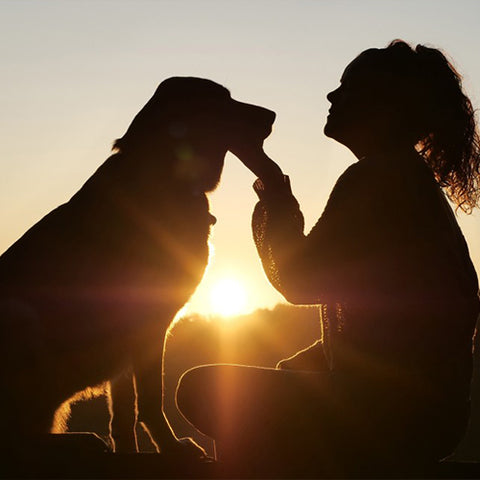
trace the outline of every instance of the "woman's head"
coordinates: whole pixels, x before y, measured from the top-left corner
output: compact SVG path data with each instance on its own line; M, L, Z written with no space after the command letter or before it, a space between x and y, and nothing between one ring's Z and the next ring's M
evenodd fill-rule
M394 41L387 48L366 50L348 65L342 77L340 87L326 96L332 104L325 128L325 134L344 144L360 157L383 149L410 148L416 147L434 173L439 184L446 189L448 195L462 210L469 211L477 205L479 197L480 157L480 145L472 104L462 90L461 77L440 50L419 45L414 49L403 41Z

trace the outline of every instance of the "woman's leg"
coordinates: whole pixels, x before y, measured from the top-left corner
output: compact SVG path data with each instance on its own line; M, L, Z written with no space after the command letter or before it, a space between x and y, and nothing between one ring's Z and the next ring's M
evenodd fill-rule
M297 352L293 355L278 362L276 368L284 370L297 370L328 373L328 367L327 360L325 356L322 341L318 340L311 345Z
M195 368L185 373L180 381L177 393L177 405L188 421L205 434L216 440L218 458L226 463L253 467L260 465L267 469L291 467L295 469L299 464L308 469L308 462L323 463L328 462L332 434L338 430L337 411L341 410L328 374L313 372L287 371L263 368L231 365L213 365Z

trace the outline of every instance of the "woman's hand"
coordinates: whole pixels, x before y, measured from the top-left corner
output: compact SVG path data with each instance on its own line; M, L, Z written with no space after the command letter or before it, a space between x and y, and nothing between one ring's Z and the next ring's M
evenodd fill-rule
M278 165L265 154L262 145L257 145L245 144L229 148L230 151L239 158L242 163L267 185L283 183L284 174Z

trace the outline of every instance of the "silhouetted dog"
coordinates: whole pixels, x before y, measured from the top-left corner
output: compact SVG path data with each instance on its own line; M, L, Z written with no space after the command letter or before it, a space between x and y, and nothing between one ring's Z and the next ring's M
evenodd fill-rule
M147 426L153 440L162 451L190 451L196 448L187 440L178 442L162 413L162 359L164 335L173 317L189 298L202 278L208 259L208 235L215 218L210 215L206 193L218 184L227 150L244 142L261 142L269 135L275 114L263 108L234 101L225 88L209 80L178 76L163 82L150 100L135 118L124 136L113 144L116 151L69 201L51 212L28 231L0 257L0 312L2 396L2 436L23 447L51 429L55 410L65 400L81 390L110 380L113 412L112 432L118 451L135 451L136 403L138 399L138 420Z

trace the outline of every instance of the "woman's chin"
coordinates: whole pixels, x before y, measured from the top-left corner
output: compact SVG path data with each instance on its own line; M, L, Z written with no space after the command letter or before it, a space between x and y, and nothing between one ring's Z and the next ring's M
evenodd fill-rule
M329 119L327 117L327 121L324 127L323 131L326 136L333 139L336 139L336 132L337 130Z
M331 135L330 133L330 129L328 123L326 123L323 129L323 133L328 137L332 136Z
M323 131L326 136L333 139L342 144L348 146L348 139L351 138L350 131L343 123L341 124L334 122L331 118L327 117L327 121L324 127Z

